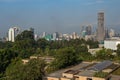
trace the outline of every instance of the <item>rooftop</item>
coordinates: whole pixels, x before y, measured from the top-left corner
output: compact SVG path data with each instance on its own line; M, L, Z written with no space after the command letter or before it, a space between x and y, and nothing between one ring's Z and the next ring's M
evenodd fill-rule
M94 65L87 70L99 71L103 70L104 69L113 64L111 61L106 61L108 60L101 62Z
M80 72L77 70L69 70L63 73L65 73L72 74L76 74Z
M112 74L115 75L120 75L120 66L119 68L115 70Z
M99 62L100 63L96 62L98 63L94 62L96 63L88 62L89 63L83 62L78 65L74 66L64 69L57 71L48 75L48 77L61 78L62 77L62 73L65 73L69 75L70 74L72 74L77 77L81 76L94 77L94 76L97 72L97 76L100 76L105 77L103 76L107 77L109 74L115 72L113 73L118 73L118 71L120 76L120 67L119 69L120 65L118 64L116 64L110 61L106 60L107 61Z
M72 66L68 68L56 71L55 72L48 75L46 76L50 77L54 77L58 78L62 76L62 73L66 72L70 73L74 72L73 73L76 71L77 71L81 70L79 69L82 68L91 64L92 63L87 62L89 63L83 62L75 66Z
M84 71L82 71L78 74L76 75L81 76L85 76L92 77L93 76L95 72L86 70Z

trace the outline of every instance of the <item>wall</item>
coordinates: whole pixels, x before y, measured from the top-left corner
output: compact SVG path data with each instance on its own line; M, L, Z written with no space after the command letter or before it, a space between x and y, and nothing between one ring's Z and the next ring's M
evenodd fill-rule
M64 78L59 79L62 80L72 80L74 79Z
M62 76L65 77L69 78L73 78L73 74L63 73L62 72Z
M104 43L104 48L108 49L117 50L117 45L120 44L120 41L112 40L105 40Z
M51 77L47 77L47 80L61 80L59 78Z

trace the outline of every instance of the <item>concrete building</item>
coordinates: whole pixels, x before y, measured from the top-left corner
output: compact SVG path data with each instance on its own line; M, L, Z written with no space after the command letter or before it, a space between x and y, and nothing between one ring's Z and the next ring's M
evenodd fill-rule
M34 34L34 39L37 41L39 38L40 37L36 34Z
M42 34L42 38L44 38L47 34L48 33L44 32Z
M111 39L109 40L104 40L104 48L108 49L117 50L117 45L120 44L120 40L116 39Z
M82 33L82 37L83 39L86 35L86 33L85 29Z
M112 29L110 29L109 36L111 38L115 36L115 31Z
M109 31L106 27L105 32L105 39L109 38L110 36L109 35Z
M86 26L86 33L87 35L91 35L92 33L92 29L91 25L87 25L89 26Z
M20 31L21 30L17 27L12 27L14 28L10 28L8 32L8 41L14 42L15 40L15 38Z
M47 64L51 63L54 59L53 57L46 56L42 57L38 56L30 56L30 58L26 59L22 59L23 64L27 64L31 59L40 59L44 60Z
M68 34L63 34L63 39L68 40L70 40L70 35Z
M78 39L79 37L77 33L75 32L73 32L71 36L71 39Z
M52 36L54 37L51 39L55 40L58 40L59 38L59 33L58 32L54 32Z
M99 12L98 15L98 22L97 35L96 36L98 41L100 42L104 41L105 35L104 22L104 12Z
M57 71L56 72L51 74L47 76L47 80L114 80L113 76L111 75L112 73L113 72L117 70L120 66L119 64L114 63L110 61L102 61L104 62L92 63L85 63L85 62L75 66L74 67L63 70ZM102 76L101 75L102 73L106 73L106 75ZM119 80L120 78L118 77L117 76L116 80ZM97 76L96 74L97 72Z

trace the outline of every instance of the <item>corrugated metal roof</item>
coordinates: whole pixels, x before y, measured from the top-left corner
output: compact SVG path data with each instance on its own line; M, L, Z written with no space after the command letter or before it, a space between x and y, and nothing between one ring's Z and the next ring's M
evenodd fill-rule
M104 61L95 65L94 65L87 70L99 71L100 71L104 69L113 64L111 61L105 60L107 61Z

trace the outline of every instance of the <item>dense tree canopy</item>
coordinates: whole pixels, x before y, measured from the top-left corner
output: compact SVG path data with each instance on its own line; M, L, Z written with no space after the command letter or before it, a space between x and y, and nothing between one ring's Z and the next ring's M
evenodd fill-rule
M111 60L115 57L111 54L113 53L112 50L108 49L104 49L103 47L103 49L98 51L97 53L96 51L96 58L99 60L109 60L107 59Z
M15 58L16 56L17 58L17 53L9 49L1 49L0 52L0 74L4 73L6 69L11 62L11 60Z
M16 36L15 41L23 40L28 39L34 39L34 33L31 31L26 30Z
M45 74L45 68L46 64L45 61L38 59L33 59L28 62L28 64L24 65L22 64L21 60L17 59L13 61L9 66L6 71L6 79L9 80L43 80L43 78Z
M117 47L117 55L120 56L120 44L118 44Z

